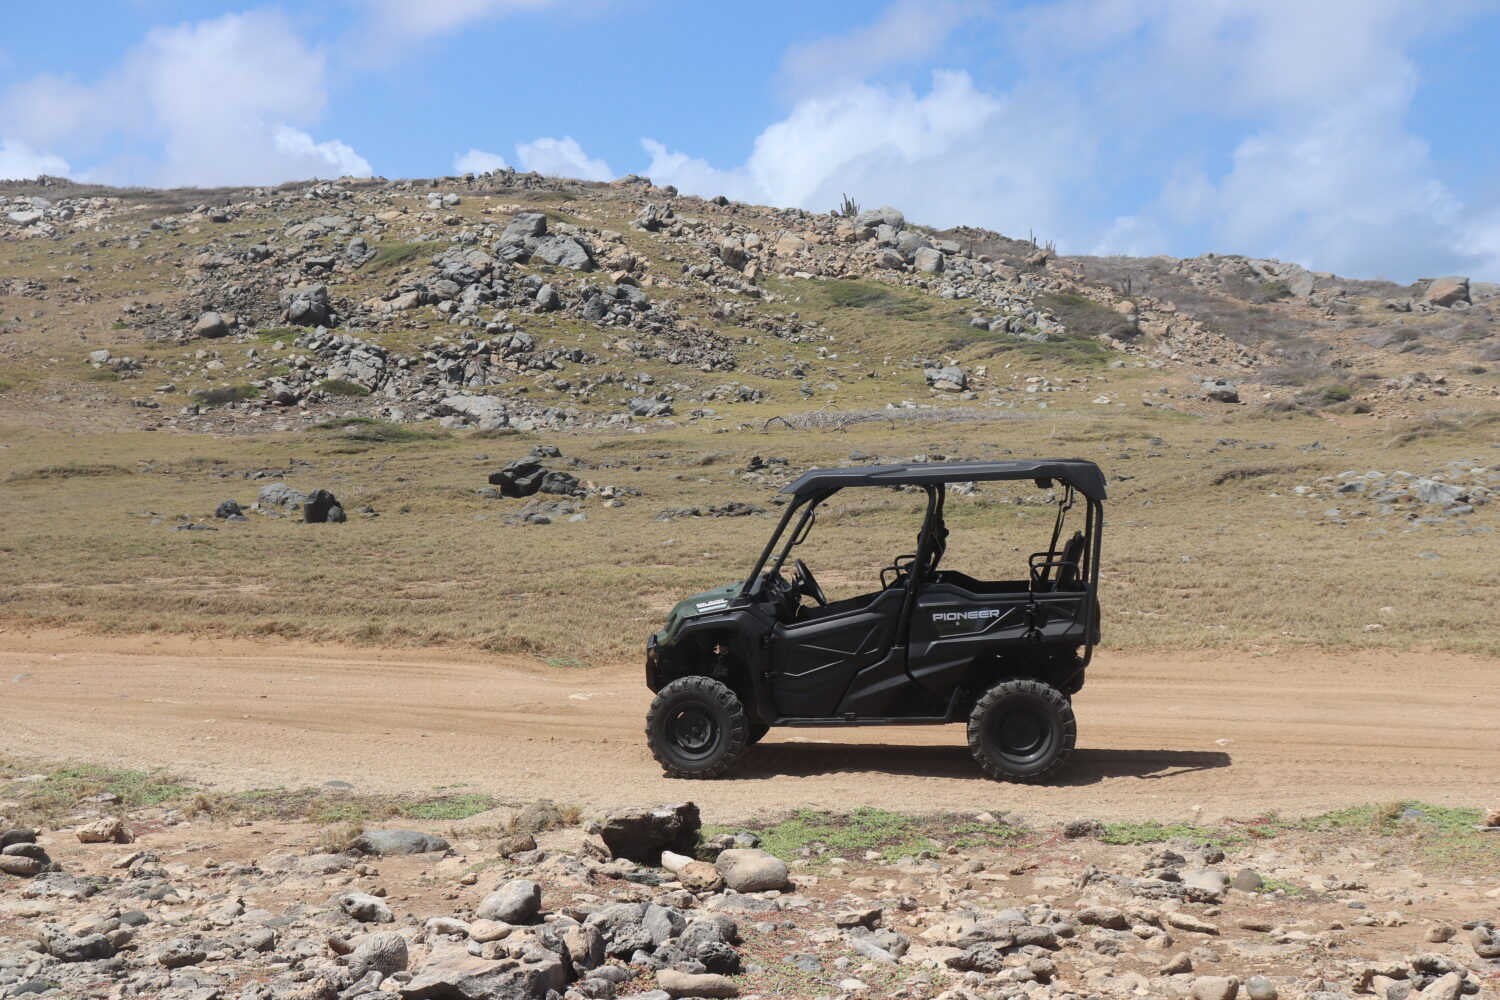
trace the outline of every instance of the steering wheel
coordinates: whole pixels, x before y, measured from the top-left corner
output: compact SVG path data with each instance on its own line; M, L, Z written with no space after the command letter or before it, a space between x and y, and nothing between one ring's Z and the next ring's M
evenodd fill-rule
M828 602L824 592L803 560L797 558L794 562L794 570L792 582L794 590L812 598L820 606L826 606Z

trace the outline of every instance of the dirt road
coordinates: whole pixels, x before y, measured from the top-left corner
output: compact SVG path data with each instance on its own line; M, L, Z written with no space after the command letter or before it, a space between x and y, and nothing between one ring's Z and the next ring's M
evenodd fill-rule
M793 807L1012 810L1034 818L1182 819L1302 813L1408 797L1455 805L1500 802L1500 696L1492 662L1446 655L1100 655L1077 705L1080 747L1059 785L1039 788L994 784L978 777L958 727L774 731L729 780L694 782L664 780L644 745L641 729L648 696L636 665L559 669L523 659L173 638L120 638L9 631L0 632L0 752L35 758L170 769L227 788L298 786L342 779L362 790L413 793L461 783L513 800L547 797L595 806L692 798L719 821Z

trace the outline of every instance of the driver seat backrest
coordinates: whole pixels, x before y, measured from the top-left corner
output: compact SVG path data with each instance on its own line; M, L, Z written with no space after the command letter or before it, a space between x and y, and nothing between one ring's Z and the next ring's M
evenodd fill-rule
M1085 549L1085 538L1082 532L1075 531L1064 547L1060 559L1060 564L1057 568L1054 590L1073 590L1079 587L1081 564Z

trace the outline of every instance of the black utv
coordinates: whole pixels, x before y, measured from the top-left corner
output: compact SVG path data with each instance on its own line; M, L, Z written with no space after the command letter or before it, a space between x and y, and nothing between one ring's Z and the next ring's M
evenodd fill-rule
M808 471L784 489L790 498L779 524L747 578L679 602L662 629L647 641L646 678L655 695L645 729L653 754L670 777L720 777L773 726L899 725L965 722L972 753L983 770L997 780L1043 782L1060 772L1073 748L1077 729L1070 699L1080 690L1100 630L1097 588L1105 479L1097 465L1080 459L865 466ZM831 602L795 549L812 533L820 510L840 491L869 487L904 488L926 502L914 553L898 556L879 572L879 589ZM1057 510L1047 547L1030 555L1020 579L981 579L943 566L949 531L944 515L949 485L1018 480L1050 493ZM1082 498L1082 526L1069 525L1068 516Z

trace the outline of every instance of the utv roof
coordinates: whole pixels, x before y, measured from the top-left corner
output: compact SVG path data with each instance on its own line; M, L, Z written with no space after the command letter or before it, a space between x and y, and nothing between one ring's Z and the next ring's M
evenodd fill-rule
M946 483L1011 480L1057 480L1073 486L1089 498L1102 501L1107 497L1104 475L1094 462L1078 459L1039 459L987 462L962 462L895 464L809 470L782 490L786 493L803 495L850 487L948 484Z

